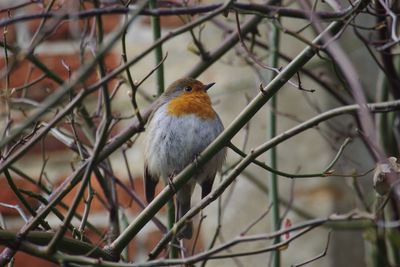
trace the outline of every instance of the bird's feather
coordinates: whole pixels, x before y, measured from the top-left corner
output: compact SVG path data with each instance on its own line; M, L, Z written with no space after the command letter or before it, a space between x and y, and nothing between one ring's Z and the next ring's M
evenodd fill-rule
M202 193L202 198L206 197L210 192L211 192L214 180L214 176L210 177L206 179L201 183Z
M150 174L147 163L145 161L144 174L144 189L147 202L149 203L153 200L155 193L156 186L158 182L158 179L157 179Z

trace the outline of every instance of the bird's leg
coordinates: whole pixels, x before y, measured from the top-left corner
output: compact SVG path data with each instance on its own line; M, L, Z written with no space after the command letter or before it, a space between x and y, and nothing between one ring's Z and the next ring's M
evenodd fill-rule
M198 158L200 155L200 153L196 153L194 156L193 163L197 169L198 166Z
M175 195L177 192L176 188L173 183L173 179L175 176L175 172L171 173L168 177L167 181L168 185L169 185L174 193Z
M181 249L181 254L183 258L187 257L188 252L187 250L187 246L185 246L184 239L183 239L179 240L179 241Z

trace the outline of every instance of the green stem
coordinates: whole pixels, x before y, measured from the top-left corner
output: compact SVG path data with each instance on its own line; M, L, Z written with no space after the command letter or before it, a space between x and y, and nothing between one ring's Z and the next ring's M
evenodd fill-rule
M173 228L175 223L175 207L174 202L172 197L167 203L167 207L168 225L168 229L170 232ZM172 239L170 248L169 253L169 257L173 259L178 258L179 255L178 250L179 245L178 241L174 238L175 239Z
M4 172L6 179L10 187L19 200L23 205L29 212L32 216L36 216L36 212L35 211L30 205L23 195L22 195L20 191L14 182L7 168L6 170L5 168ZM42 219L43 220L40 220L41 225L43 226L45 230L50 230L50 227L47 222Z
M270 100L296 72L314 56L317 51L313 47L308 46L288 65L253 99L246 109L242 111L228 127L201 153L197 159L196 164L192 164L188 166L174 178L173 186L178 190L185 184L198 168L200 168L218 152L229 143L229 142L256 113L264 106L266 102ZM131 223L124 231L109 247L105 248L112 256L118 255L130 241L143 227L162 207L172 196L174 190L169 186L163 189L156 197ZM334 22L325 29L312 43L318 44L327 33L336 33L342 28L343 22ZM355 7L354 12L360 12L365 6L362 5ZM104 147L103 154L107 151L109 147Z
M153 37L154 41L157 41L161 36L160 17L158 16L152 16L151 19L151 24L153 33ZM163 64L161 64L157 70L156 72L157 80L158 95L161 95L164 91L164 71ZM155 55L156 65L160 63L163 59L162 44L159 44L155 49ZM152 0L150 1L149 2L149 7L153 9L157 7L157 2L156 0Z
M164 91L164 63L160 64L163 61L162 42L155 47L155 65L161 64L156 71L157 85L157 95L160 96ZM173 197L167 202L167 208L168 230L172 230L175 223L175 207ZM160 17L158 16L151 16L151 23L153 34L153 38L155 42L161 38L161 34ZM172 246L170 246L169 254L170 258L178 258L178 246L175 246L176 240L172 240ZM149 5L151 9L157 8L157 0L150 0Z
M353 178L364 176L371 171L368 171L363 173L357 174L339 174L332 171L332 167L334 166L341 156L346 146L351 142L351 138L346 138L333 159L331 161L322 171L317 173L313 173L297 174L284 172L273 168L258 160L253 160L252 163L264 169L269 172L275 173L277 175L292 179L297 178L305 178L326 177L348 177L352 176ZM243 158L247 157L247 154L234 145L235 144L229 143L228 147Z
M108 201L110 205L110 212L109 219L110 223L108 239L111 243L120 233L119 222L118 200L118 196L116 186L114 180L109 177L106 180L106 187L108 188L103 188L104 192L108 195ZM107 123L111 118L111 100L110 100L108 84L104 83L101 88L102 98L104 113L103 118L104 124L109 124ZM98 45L101 46L103 45L103 24L101 16L96 16L97 36ZM106 75L106 68L105 64L104 55L99 57L98 63L98 67L99 77L101 81ZM100 4L98 0L94 1L96 8L100 8ZM111 168L111 162L107 159L104 163ZM108 127L103 127L104 131L103 135L107 135Z
M63 85L54 93L47 97L42 103L41 107L35 109L29 117L12 131L7 137L3 138L0 142L0 149L16 138L22 134L24 130L33 124L50 109L59 103L65 96L71 92L76 85L86 79L92 70L94 66L98 63L98 59L103 56L106 52L110 50L113 46L120 38L124 32L129 26L138 16L140 12L147 4L148 0L143 0L138 4L138 8L134 11L131 18L123 27L117 34L112 35L109 41L105 43L99 48L97 53L95 57L86 64L82 66L74 77L71 81L61 84ZM36 63L46 68L41 62Z
M203 59L198 63L190 70L189 70L185 76L190 77L196 77L198 76L207 69L229 51L233 47L239 42L239 36L237 32L233 32L225 39L221 46L211 53L210 54L207 61L203 60ZM264 19L258 16L254 16L246 22L240 26L241 30L241 35L244 36L252 30L256 29L257 25Z
M20 170L12 166L10 168L11 172L12 171L23 179L27 181L31 184L40 188L45 194L49 195L51 194L51 190L46 187L42 184L43 185L38 185L33 178L30 177L26 174ZM27 190L19 189L21 193L26 195L32 198L34 198L41 202L42 204L47 205L48 203L47 198L41 195L42 194L37 194ZM91 223L87 221L86 226L98 236L100 237L104 234ZM52 210L57 217L62 221L64 220L64 217L61 212L60 212L55 208ZM63 209L68 210L69 206L62 201L58 203ZM75 217L79 220L82 220L82 216L78 213L75 213Z
M49 122L49 127L45 127L43 131L39 131L28 141L29 145L37 142L43 136L68 113L80 103L82 99L99 88L102 84L109 81L119 74L138 62L153 50L156 46L165 42L179 35L184 33L190 29L199 25L225 11L232 1L233 0L228 0L224 5L210 13L200 18L173 31L159 39L153 44L138 55L125 64L112 70L104 79L95 83L84 90L77 96L60 112ZM114 138L114 144L108 147L112 150L105 153L106 154L110 153L120 146L134 134L143 130L142 122L146 122L150 112L145 112L142 114L143 120L138 126L135 122L123 132ZM0 172L9 166L23 155L24 150L27 145L23 145L20 150L18 150L0 163ZM0 141L0 149L10 141L17 137L21 133L23 128L27 127L32 123L25 123L26 125L20 127L21 129L10 134L10 136ZM27 58L45 73L48 68L31 54L27 54ZM188 77L196 77L207 68L201 63L201 68L189 73ZM216 52L218 57L206 65L208 66L215 62L221 56L229 50L227 49L218 49ZM51 72L50 71L47 75L59 83L62 84L63 80ZM48 110L52 108L57 102L47 105L44 109ZM11 48L0 41L0 46L3 46L10 50ZM237 37L231 45L232 48L237 42ZM132 18L124 24L128 25L132 22ZM77 82L83 78L75 79L73 80ZM38 114L36 119L31 120L34 121L42 115ZM243 35L245 32L244 25L242 29ZM15 54L18 52L13 49L13 53ZM137 14L138 10L136 10L133 15ZM125 32L128 27L124 27ZM83 74L79 75L79 77L83 77ZM84 117L89 117L87 113ZM72 89L73 85L72 86L68 89Z
M281 224L279 206L279 196L278 177L275 172L270 172L270 176L268 182L270 190L269 199L272 204L272 227L273 231L277 231L281 228ZM272 25L272 30L270 35L271 39L270 52L269 62L269 66L273 68L278 68L279 56L279 52L280 34L279 30L275 24ZM277 94L271 98L270 105L270 109L268 113L269 124L268 131L268 139L271 139L275 137L277 133L277 123L275 111L277 107ZM277 150L275 146L268 151L268 163L273 169L277 169ZM280 251L276 250L271 253L272 261L272 266L277 267L281 265L280 255ZM275 78L276 74L275 72L270 72L270 77L267 82L271 81ZM274 239L274 244L281 242L280 236L276 236Z
M58 247L59 251L71 254L80 255L84 255L88 257L95 257L107 259L107 254L104 253L98 246L94 245L64 236L60 241ZM40 256L48 260L51 258L46 256L45 255L42 250L37 249L38 245L45 246L54 236L54 232L36 231L31 231L25 236L26 240L22 241L20 249L25 252L30 253L33 255ZM12 232L0 229L0 244L12 247L18 242L19 237L17 233L12 233ZM26 249L24 244L29 244L31 248L35 248L34 252Z

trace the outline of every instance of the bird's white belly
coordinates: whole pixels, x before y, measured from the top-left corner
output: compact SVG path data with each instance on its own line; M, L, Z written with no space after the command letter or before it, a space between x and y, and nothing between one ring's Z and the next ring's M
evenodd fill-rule
M209 120L204 120L192 114L177 117L166 114L165 107L161 107L154 115L148 128L146 151L148 168L151 173L156 176L166 178L171 175L177 174L190 163L212 142L223 129L222 124L217 116L213 119ZM218 167L222 164L224 157L224 152L220 151L207 165L207 170L204 168L198 172L196 179L200 182L208 175L215 175Z

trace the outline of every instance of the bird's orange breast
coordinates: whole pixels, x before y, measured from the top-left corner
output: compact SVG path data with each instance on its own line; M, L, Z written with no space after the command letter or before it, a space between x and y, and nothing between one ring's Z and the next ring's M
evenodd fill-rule
M211 119L215 118L216 114L212 108L211 101L207 93L203 92L194 92L190 93L187 93L172 99L168 105L167 110L170 115L176 116L180 116L192 114L196 115L203 119Z

